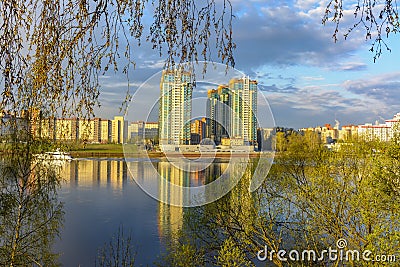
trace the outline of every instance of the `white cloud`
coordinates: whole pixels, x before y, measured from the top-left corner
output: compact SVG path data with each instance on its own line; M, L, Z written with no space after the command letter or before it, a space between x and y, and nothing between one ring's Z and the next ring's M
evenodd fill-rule
M324 27L321 22L325 7L325 2L318 2L309 10L303 10L285 5L277 6L264 5L263 7L246 8L247 15L239 18L235 21L234 29L234 37L237 43L236 60L239 66L246 65L251 65L251 69L263 65L276 65L280 66L295 65L304 65L311 66L326 67L333 63L343 61L360 49L360 43L363 44L363 36L355 34L349 39L345 41L333 42L332 35L334 32L334 23L329 23ZM348 26L343 26L346 31ZM306 1L312 3L312 1Z
M343 87L348 91L354 94L363 96L366 98L375 100L383 103L389 108L395 107L400 110L400 97L399 93L400 83L400 72L391 72L393 73L388 73L377 75L370 77L365 77L360 79L352 80L347 80L343 83Z
M338 63L333 65L329 67L329 69L339 71L359 71L367 69L368 65L366 63L360 62L340 62Z
M364 87L369 81L363 81L354 83L348 82L341 84L329 84L305 86L296 90L285 91L284 88L275 90L263 91L271 106L272 110L278 125L283 126L299 128L309 126L315 126L333 122L335 118L345 124L359 124L367 122L373 122L380 117L389 118L398 111L395 106L388 105L382 98L376 97L368 97L369 93L361 94L354 93L349 95L346 90L342 92L338 90L343 86L350 88L356 88L362 93ZM382 92L376 92L379 96ZM395 101L398 101L399 96Z
M165 64L165 60L160 59L158 60L146 60L142 61L139 65L139 68L146 69L158 69L160 70L164 68Z
M312 77L314 76L303 76L299 78L306 81L321 81L325 79L324 77L320 76Z
M138 87L143 83L139 82L129 82L128 84L128 81L114 81L114 82L110 80L109 82L100 82L101 87L111 89L109 88L122 89L126 90L129 84L130 87Z

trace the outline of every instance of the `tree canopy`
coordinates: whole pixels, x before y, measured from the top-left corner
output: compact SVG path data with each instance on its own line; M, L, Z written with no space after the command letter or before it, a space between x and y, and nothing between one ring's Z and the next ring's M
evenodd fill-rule
M342 264L346 266L370 266L371 262L362 258L361 253L370 250L370 259L378 259L382 254L387 259L379 264L393 264L399 255L399 185L398 181L399 151L399 143L397 138L389 143L356 139L350 139L343 143L337 151L330 151L317 141L316 134L312 133L302 135L294 133L286 137L280 135L276 138L284 138L281 152L277 153L272 168L261 187L251 194L247 189L252 176L252 162L237 186L224 197L207 205L184 210L183 223L177 238L170 238L169 253L161 266L169 266L176 262L180 263L187 259L196 259L196 265L175 265L179 266L257 266L262 263L268 266L337 266ZM329 248L337 249L339 240L345 244L344 253L355 250L360 252L360 258L329 259L322 251ZM293 250L300 251L315 251L317 260L307 259L290 259L288 253ZM257 252L266 247L275 253L266 255L263 263L257 257ZM277 252L282 249L287 252L285 261L277 256Z
M111 68L115 70L121 69L125 74L134 64L133 59L136 49L135 45L140 46L142 41L148 41L160 55L165 55L167 65L184 62L194 62L200 59L209 60L214 49L224 63L234 65L233 50L235 46L232 39L232 7L229 0L200 2L193 0L149 1L145 0L51 0L46 1L32 0L1 0L0 5L0 65L2 88L1 110L22 110L28 107L44 108L53 113L57 110L63 114L84 111L90 114L98 103L99 87L98 76ZM128 63L121 67L118 60L121 57L125 57ZM146 30L145 25L151 25Z
M22 110L29 106L65 113L74 113L84 110L90 114L98 103L99 89L98 75L110 69L120 69L126 73L134 66L133 59L138 46L145 42L149 42L154 50L165 57L167 65L184 62L211 59L214 52L226 64L234 65L233 51L235 47L233 37L232 20L234 16L230 0L200 2L193 0L150 1L146 0L29 0L1 0L0 5L0 44L1 110ZM353 20L343 21L351 14L355 17L354 22L345 34L346 39L355 29L364 31L366 39L374 39L371 50L375 52L375 60L385 48L389 49L383 37L399 31L399 19L396 1L381 1L370 0L354 2L339 0L330 0L326 7L322 22L332 21L337 25L333 35L334 41L338 39L339 25ZM126 58L127 64L120 65L119 58ZM349 13L354 8L354 15Z

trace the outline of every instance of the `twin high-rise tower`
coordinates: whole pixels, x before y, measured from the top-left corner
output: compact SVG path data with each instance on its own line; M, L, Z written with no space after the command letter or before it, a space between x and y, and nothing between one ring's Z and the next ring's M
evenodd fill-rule
M257 141L257 81L251 80L247 77L231 79L228 85L221 85L216 89L209 90L207 96L207 137L212 139L216 144L220 144L223 138L228 138L238 140L242 140L242 144L255 145ZM162 71L160 86L159 123L159 139L161 145L181 145L190 144L190 133L191 111L192 89L191 74L188 72L174 70Z
M212 139L218 144L220 143L222 138L227 138L239 140L242 140L244 144L251 145L255 144L257 141L257 81L251 80L247 77L245 77L238 79L231 79L228 85L221 85L216 89L208 90L207 111L207 116L209 120L208 127L208 137Z

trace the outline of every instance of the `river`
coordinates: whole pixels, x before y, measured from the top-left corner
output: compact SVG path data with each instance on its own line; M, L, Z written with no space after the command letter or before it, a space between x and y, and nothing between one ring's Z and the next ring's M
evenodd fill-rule
M126 236L131 235L136 255L135 266L152 266L166 250L163 244L164 238L169 238L181 227L184 211L183 207L173 207L162 203L149 196L138 186L133 177L141 180L152 179L152 173L147 166L151 164L158 172L167 175L169 180L185 181L192 186L204 184L210 176L217 176L226 169L227 162L213 162L208 168L190 172L186 177L183 172L167 162L154 159L146 164L140 159L133 159L127 163L122 159L89 158L71 161L63 166L62 176L63 180L59 195L60 200L64 203L65 219L60 238L56 241L55 251L60 253L60 261L63 266L94 266L97 258L98 249L111 241L113 236L117 234L118 228L123 227Z

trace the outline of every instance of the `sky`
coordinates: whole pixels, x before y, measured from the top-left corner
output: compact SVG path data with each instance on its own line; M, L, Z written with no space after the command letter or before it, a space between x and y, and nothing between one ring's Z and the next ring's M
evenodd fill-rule
M354 22L354 2L344 0L345 6L344 18L339 29L338 40L335 44L333 37L335 23L322 24L322 18L327 1L300 0L296 1L267 1L257 0L247 1L231 0L235 17L233 27L233 37L237 47L234 52L236 73L242 73L258 81L259 94L263 94L271 109L260 109L257 116L262 117L271 111L276 126L299 128L320 126L329 123L334 125L336 119L342 125L382 122L400 111L400 70L397 62L400 57L399 36L391 35L387 42L392 51L386 51L374 62L374 53L370 52L371 41L365 39L365 34L361 28L353 31L345 41L343 35ZM136 69L130 71L129 78L132 92L146 86L146 81L152 80L155 85L150 87L157 92L157 85L165 58L160 57L145 44L140 47L134 47L135 53ZM107 73L100 77L101 91L100 97L101 107L96 112L96 116L109 119L118 114L127 89L127 78L121 73ZM135 97L127 112L135 115L135 119L143 119L148 113L138 106ZM197 92L199 98L206 90L200 86ZM213 79L213 75L207 72L208 80ZM217 63L219 58L213 58Z

